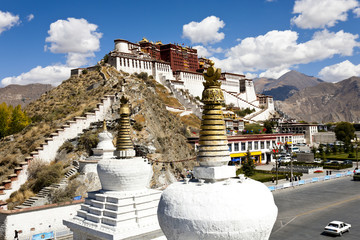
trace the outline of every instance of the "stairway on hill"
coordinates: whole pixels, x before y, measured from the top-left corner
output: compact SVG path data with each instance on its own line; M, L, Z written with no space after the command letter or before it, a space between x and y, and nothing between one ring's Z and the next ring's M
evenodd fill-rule
M45 204L49 204L49 197L51 193L58 189L63 188L65 188L68 184L69 178L77 173L79 169L79 165L75 163L75 166L72 166L65 174L62 180L58 183L51 184L51 185L40 190L38 194L35 196L30 198L23 202L23 204L17 206L13 209L21 209L45 205Z

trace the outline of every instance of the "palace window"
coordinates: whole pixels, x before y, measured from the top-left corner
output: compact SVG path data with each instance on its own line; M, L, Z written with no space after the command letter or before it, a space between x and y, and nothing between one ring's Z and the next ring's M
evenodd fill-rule
M260 148L263 149L265 148L265 144L264 141L261 141L260 144Z
M252 150L252 142L248 142L248 150Z
M241 151L245 151L246 149L246 143L245 142L241 142Z
M228 144L229 150L229 152L232 152L232 144L230 144L232 143Z
M259 149L258 142L259 141L255 141L254 144L254 150L255 150Z
M235 152L239 151L239 143L234 143L234 151L237 151Z

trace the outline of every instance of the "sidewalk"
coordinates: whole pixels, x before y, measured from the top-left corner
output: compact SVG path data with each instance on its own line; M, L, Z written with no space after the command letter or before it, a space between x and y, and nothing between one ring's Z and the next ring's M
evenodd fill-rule
M324 168L323 173L316 173L306 174L305 172L301 178L301 180L305 182L305 183L309 182L314 178L322 178L322 179L326 177L326 168L325 170ZM333 177L334 179L336 175L341 174L345 174L349 172L350 170L351 174L351 175L348 176L352 176L352 175L354 168L350 168L338 170L331 170L332 174L331 175L331 180ZM266 165L260 165L256 166L256 169L259 170L265 170L269 171L276 165L270 164ZM288 181L285 179L281 179L279 180L278 181L278 185L291 184L289 180ZM268 187L272 187L276 186L276 179L274 183L271 182L273 181L267 182L263 183ZM300 184L296 184L297 186ZM293 182L296 183L296 181Z

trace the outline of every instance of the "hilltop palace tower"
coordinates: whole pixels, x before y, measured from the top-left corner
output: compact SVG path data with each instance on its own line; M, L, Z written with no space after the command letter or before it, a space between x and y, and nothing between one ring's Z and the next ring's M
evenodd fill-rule
M226 166L230 159L225 132L225 126L221 106L224 101L224 96L220 87L222 83L218 80L221 75L220 69L213 68L213 62L204 75L206 80L202 94L202 101L205 105L203 113L200 135L198 158L199 166L194 169L194 176L199 180L194 182L185 181L172 184L162 193L158 209L158 217L160 226L168 240L236 240L264 240L268 239L277 216L277 209L272 194L264 184L250 179L244 179L235 178L235 166Z
M152 167L145 158L135 156L135 151L130 136L130 111L127 98L122 97L120 111L120 127L118 132L116 148L114 154L109 154L100 159L97 166L97 170L102 187L100 191L88 192L88 196L75 217L71 220L63 220L64 224L72 230L74 240L86 240L90 239L94 240L107 239L126 239L139 235L160 232L161 234L156 214L158 204L161 192L160 191L148 188L150 180L152 176Z

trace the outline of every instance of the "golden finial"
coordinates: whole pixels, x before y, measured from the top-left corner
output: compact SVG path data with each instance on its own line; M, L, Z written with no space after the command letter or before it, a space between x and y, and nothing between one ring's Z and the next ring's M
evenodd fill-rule
M116 148L117 151L121 151L132 150L134 149L130 136L130 109L128 103L129 100L123 96L120 100L121 104L119 114L120 112L120 127L118 132Z
M220 87L222 82L218 81L221 75L221 70L219 67L218 69L214 67L214 62L210 60L210 66L207 70L206 73L203 74L206 81L203 83L204 87L204 90L202 94L202 102L206 104L219 104L224 103L224 98L223 93Z
M104 119L103 122L103 130L104 132L108 130L107 129L106 119Z

